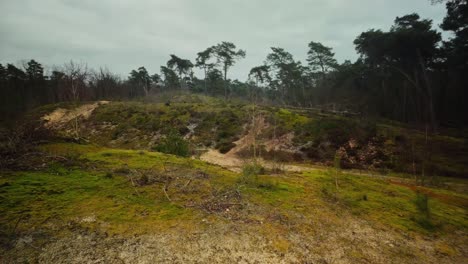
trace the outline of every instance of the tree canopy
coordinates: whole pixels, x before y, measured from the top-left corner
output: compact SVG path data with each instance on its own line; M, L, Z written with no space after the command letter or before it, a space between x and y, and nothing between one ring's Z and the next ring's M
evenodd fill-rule
M424 124L436 129L438 125L459 125L467 122L466 110L468 61L468 6L466 0L440 1L446 6L447 12L440 29L453 33L445 42L431 19L425 19L414 13L396 17L393 23L386 28L374 28L361 33L353 41L359 57L356 61L337 62L333 49L316 40L311 40L305 47L308 53L296 56L282 47L271 47L263 63L250 69L246 82L228 79L229 72L242 59L246 57L246 51L237 47L233 42L223 41L207 47L194 55L194 64L190 59L171 54L169 60L161 67L158 73L150 73L143 66L131 71L127 78L122 78L106 69L93 70L81 63L71 62L54 67L48 76L39 62L31 60L21 65L0 64L0 79L2 98L7 98L2 105L4 112L19 112L38 104L75 99L132 98L155 95L159 92L181 89L223 97L227 100L232 97L246 98L249 90L261 91L262 103L314 107L322 109L344 110L393 119L414 124ZM203 76L199 79L194 72L195 67L201 70Z

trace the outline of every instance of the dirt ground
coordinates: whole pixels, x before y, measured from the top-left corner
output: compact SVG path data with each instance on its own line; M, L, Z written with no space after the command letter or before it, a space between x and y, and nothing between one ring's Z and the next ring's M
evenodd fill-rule
M271 223L255 223L229 222L203 219L198 228L187 230L176 227L166 232L128 237L92 232L85 229L75 229L71 234L55 239L41 247L37 247L34 236L26 236L18 240L13 251L4 257L0 257L1 263L28 263L32 262L47 263L211 263L438 263L464 263L466 254L462 240L459 248L455 249L464 253L455 257L443 250L447 241L435 238L430 240L398 233L385 229L375 228L365 221L356 219L345 214L338 217L311 219L302 219L304 223L313 228L312 235L306 235L293 226L283 225L284 232L274 233L264 231Z
M210 149L201 155L200 160L221 166L232 171L239 172L242 170L242 166L251 160L240 158L238 154L253 145L258 138L258 135L269 126L264 117L260 116L255 119L255 129L249 128L246 134L238 140L234 142L235 146L229 151L225 155L214 149ZM261 158L257 158L257 162L258 162L268 169L279 169L283 171L296 172L300 172L308 170L312 170L312 168L308 168L303 166L286 164L277 162L268 161ZM284 148L290 144L294 136L294 133L287 133L281 137L268 140L262 143L267 151Z

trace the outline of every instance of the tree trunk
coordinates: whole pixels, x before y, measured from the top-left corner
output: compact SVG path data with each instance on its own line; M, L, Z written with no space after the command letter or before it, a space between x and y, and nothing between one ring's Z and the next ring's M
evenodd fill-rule
M431 85L423 59L419 50L417 51L418 55L420 64L424 79L426 83L426 97L425 95L427 106L428 104L429 112L429 117L431 124L431 130L435 132L437 128L435 113L433 103L432 92Z
M207 94L207 70L205 65L204 70L204 90L206 96Z
M224 83L225 81L224 85L225 99L226 101L228 98L227 87L228 89L227 76L227 67L225 64L224 69Z

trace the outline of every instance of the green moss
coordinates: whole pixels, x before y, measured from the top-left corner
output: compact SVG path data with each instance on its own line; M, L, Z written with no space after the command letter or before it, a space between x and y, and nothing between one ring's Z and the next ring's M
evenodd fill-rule
M20 228L27 230L45 225L50 219L61 219L65 222L74 221L93 215L97 219L96 223L83 224L95 228L103 228L110 232L147 232L156 228L164 229L174 225L197 225L207 214L201 209L184 206L187 201L199 203L226 189L241 193L242 202L259 211L238 213L248 221L261 221L272 219L272 230L278 231L281 223L295 224L300 219L310 220L337 217L346 211L373 224L386 226L400 230L422 233L435 232L442 234L457 230L466 230L468 226L466 212L468 197L464 194L432 188L416 188L391 182L383 178L354 175L332 170L315 169L301 174L287 173L280 175L264 175L265 171L254 171L255 177L254 184L246 184L241 175L197 160L154 152L143 152L136 150L115 149L91 145L58 143L40 146L40 150L52 155L71 157L79 163L71 166L56 162L39 172L22 172L2 173L0 179L0 210L7 213L0 215L0 225L11 226L19 219L23 219ZM174 201L170 203L163 190L163 183L157 182L135 187L128 175L135 175L134 171L144 172L153 171L158 175L169 171L182 180L168 191ZM428 195L431 227L425 226L420 210L415 202L416 190ZM182 191L190 175L194 176L191 191ZM106 227L97 226L106 222Z
M385 180L363 176L343 174L338 176L338 188L336 188L335 177L329 173L324 174L314 173L305 174L312 179L319 182L321 190L334 197L336 192L337 202L344 208L356 215L406 231L426 232L434 230L421 221L421 211L415 202L416 192L410 188L393 184ZM431 222L438 231L447 231L453 228L459 228L466 229L468 224L463 207L452 203L445 203L441 200L435 199L431 199L430 206L431 211L430 216ZM450 197L458 195L450 192Z
M378 134L394 142L394 145L387 149L395 152L393 163L394 170L401 172L413 173L414 170L417 175L421 175L423 170L425 175L431 176L441 176L464 177L468 174L468 167L464 164L468 164L468 150L466 142L466 137L458 137L450 136L451 133L443 130L436 134L418 130L405 127L400 124L378 124Z
M182 207L176 204L169 202L163 193L162 188L153 186L134 188L130 180L124 176L115 175L107 177L107 173L93 172L64 168L62 166L60 175L53 171L37 172L22 172L6 174L2 174L0 179L3 183L0 188L0 211L5 212L0 215L0 225L5 226L14 225L18 219L22 219L18 230L28 230L32 228L41 226L52 220L59 220L64 223L68 221L80 221L80 219L92 216L96 218L96 224L103 222L107 223L108 228L103 228L110 232L132 232L136 230L153 230L167 226L180 221L187 222L196 221L198 215L191 209ZM104 156L107 161L119 156L115 151L97 153L102 157L102 153L114 153L110 156ZM146 162L132 163L133 166L140 166Z

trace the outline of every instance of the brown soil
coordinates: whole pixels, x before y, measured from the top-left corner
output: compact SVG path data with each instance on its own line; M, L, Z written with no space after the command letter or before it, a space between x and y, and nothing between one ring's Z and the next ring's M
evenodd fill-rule
M316 219L306 219L291 215L288 219L290 223L278 226L283 232L268 232L270 226L279 224L274 218L275 213L271 212L273 218L257 223L245 223L233 221L216 221L216 219L203 219L199 226L187 229L175 227L170 230L158 232L151 234L127 236L115 235L110 236L104 233L78 228L73 230L67 235L49 239L44 245L39 245L38 238L30 235L20 238L8 255L0 256L0 262L5 263L344 263L464 263L465 251L462 240L460 246L455 246L450 241L450 235L446 239L434 238L429 239L416 236L410 236L386 229L373 227L365 221L356 219L348 214L335 215L322 208Z
M269 127L269 125L263 116L258 116L255 121L255 126L251 125L247 126L247 133L233 144L237 145L224 155L215 149L210 149L201 155L200 159L207 162L218 165L227 169L237 172L241 171L243 165L249 162L249 159L242 159L239 154L252 146L257 139L257 145L261 144L264 145L267 151L272 151L283 150L292 151L290 147L294 134L291 132L279 137L275 139L270 139L266 141L262 142L259 141L258 136L263 131ZM289 165L265 160L261 158L257 158L257 161L263 166L268 169L279 169L285 171L300 172L314 169L298 165Z

